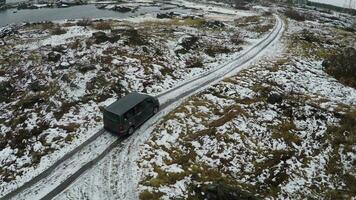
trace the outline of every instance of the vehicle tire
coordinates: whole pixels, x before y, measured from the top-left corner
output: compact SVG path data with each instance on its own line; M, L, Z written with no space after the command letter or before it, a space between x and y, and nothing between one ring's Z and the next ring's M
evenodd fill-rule
M132 127L130 127L128 131L128 135L132 135L134 132L134 128Z
M153 115L154 114L158 113L159 109L158 107L154 107L153 111Z

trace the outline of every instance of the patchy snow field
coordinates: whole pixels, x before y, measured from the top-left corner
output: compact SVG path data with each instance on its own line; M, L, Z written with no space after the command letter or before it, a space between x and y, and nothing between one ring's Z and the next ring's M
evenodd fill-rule
M355 148L356 90L343 85L323 71L321 63L327 54L349 45L354 38L354 34L329 25L312 21L298 22L286 19L288 26L281 44L270 50L265 59L247 69L208 88L188 99L164 117L158 124L143 127L119 147L115 149L94 168L89 171L69 188L57 197L57 199L80 198L103 199L199 199L212 198L219 192L222 199L303 199L307 198L320 199L349 199L356 198L355 189L355 163L356 159ZM139 145L148 138L144 145Z
M147 16L150 20L142 20L143 18L120 20L82 20L51 23L50 22L20 25L16 27L10 27L11 31L4 38L0 48L0 91L3 95L0 100L0 122L1 126L0 143L0 191L3 195L23 184L52 164L66 153L73 149L95 133L102 127L100 107L108 104L130 91L144 92L154 95L164 91L186 80L194 77L234 58L244 49L258 42L274 27L274 16L249 12L250 17L238 16L239 12L235 12L234 17L230 14L205 11L202 15L197 12L197 16L182 16L178 15L164 19L158 19L153 16Z
M239 198L244 199L266 198L289 199L351 199L356 198L355 188L356 178L355 126L356 120L356 90L341 84L323 71L321 61L326 52L333 51L354 38L354 33L342 32L343 38L337 33L331 36L334 40L330 43L328 36L340 31L314 22L296 22L288 19L289 26L284 38L285 52L272 60L267 59L246 70L211 87L192 97L165 117L155 128L150 139L144 146L137 161L139 170L143 173L139 183L140 199L199 199L212 198L218 194L227 199ZM303 39L306 30L320 40L316 42Z

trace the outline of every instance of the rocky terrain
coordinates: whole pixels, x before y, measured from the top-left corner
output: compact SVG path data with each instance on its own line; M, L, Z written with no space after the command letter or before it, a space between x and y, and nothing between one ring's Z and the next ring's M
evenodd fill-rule
M103 20L75 20L35 23L4 27L1 31L0 62L0 93L5 94L0 97L0 122L1 126L0 143L0 177L2 189L13 187L44 169L65 153L84 141L103 127L100 107L108 104L131 91L143 92L153 95L157 94L235 57L247 47L258 42L274 25L274 17L269 13L243 12L232 15L229 9L220 8L220 12L203 12L203 14L187 16L176 13L170 13L154 16L150 15L122 20L113 19Z
M262 59L244 67L246 69L202 90L181 103L172 105L168 113L159 113L160 120L122 142L62 193L56 199L245 199L356 199L355 143L356 115L355 18L346 14L323 12L302 8L280 7L265 1L264 6L249 4L235 6L245 10L238 10L220 2L198 3L182 1L184 5L179 7L195 10L190 14L171 11L172 2L160 6L167 12L120 19L84 19L49 22L17 24L0 28L0 192L5 193L17 188L50 166L65 154L81 144L102 128L101 108L132 91L157 95L233 60L268 35L275 25L276 17L272 12L284 19L285 29L282 38L266 50ZM103 4L102 9L119 10L124 7Z
M150 139L144 146L137 163L143 174L140 183L140 199L313 199L356 199L355 187L356 179L355 163L356 159L355 133L356 127L356 89L345 85L334 78L345 80L339 77L351 78L352 74L335 73L347 65L345 70L351 73L355 68L354 62L355 34L333 26L338 22L326 24L323 17L312 21L285 19L288 26L280 46L262 61L235 76L228 78L190 98L170 113L156 126Z

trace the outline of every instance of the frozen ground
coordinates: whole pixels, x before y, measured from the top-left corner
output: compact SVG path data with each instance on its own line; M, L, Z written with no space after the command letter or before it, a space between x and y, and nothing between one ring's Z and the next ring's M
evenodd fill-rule
M57 199L79 198L100 199L104 198L127 199L170 199L174 198L187 199L192 198L203 199L220 191L227 195L239 195L240 198L293 199L313 198L318 199L355 199L355 155L354 125L356 106L356 90L343 85L323 71L321 62L326 54L348 45L355 35L329 25L310 21L302 22L287 20L288 26L281 43L268 51L273 53L268 54L264 59L238 74L223 80L205 89L178 105L173 105L168 109L174 109L153 126L147 124L120 146L116 148L94 168L86 173L69 188L57 197ZM319 39L317 42L310 39L310 34Z
M171 110L181 103L181 100L164 109L159 115L153 118L132 136L123 142L119 147L115 148L95 167L84 174L72 185L62 193L55 198L58 199L76 198L80 199L82 198L101 199L101 198L108 199L139 199L138 194L137 185L142 172L137 166L136 161L140 158L138 153L143 144L151 135L156 124L153 125L153 120L159 119L166 115ZM221 79L228 71L236 72L248 67L248 63L242 66L241 65L241 60L243 64L244 59L243 57L234 64L225 65L222 69L217 71L210 75L203 77L197 84L211 79L217 81ZM160 97L159 99L161 103L169 102L173 97L185 92L186 92L195 87L194 83L190 85L187 85L179 89ZM250 54L255 55L256 52L260 52L260 54L254 57L254 61L264 54L271 51L278 52L274 50L280 46L273 43L273 48L269 48L265 49L261 52L261 48L265 47L263 42L255 52L250 50ZM276 31L271 41L278 42L279 37L274 38L283 32L282 28L282 32ZM103 188L102 185L106 185L110 187ZM282 24L279 23L280 28ZM237 68L234 66L240 66Z
M203 11L210 18L198 17L183 19L179 16L169 19L157 19L152 16L150 21L139 19L95 21L71 21L52 23L29 24L11 28L13 32L3 39L4 43L0 46L1 56L1 92L7 95L2 97L0 104L1 142L1 183L0 187L1 194L5 194L34 177L61 157L87 139L102 127L99 107L106 105L130 91L136 91L157 94L210 69L239 55L241 51L261 40L273 26L273 17L254 13L258 17L246 18L234 12L235 17L222 13L224 9L219 8L221 12L209 16L209 11ZM106 37L91 36L100 30L106 33ZM219 21L213 21L215 16Z
M283 44L285 49L283 53L260 62L254 66L203 91L189 99L165 117L156 127L141 151L140 156L137 160L139 170L143 173L139 183L140 199L170 199L174 198L191 199L204 199L217 193L231 198L300 199L308 198L323 199L355 199L356 195L354 191L356 178L355 163L356 159L354 134L355 130L356 90L341 84L323 71L321 61L325 55L323 50L334 51L337 46L347 44L354 34L343 33L348 36L344 38L333 35L335 40L328 46L323 46L326 40L321 34L332 33L336 30L322 24L289 20ZM320 41L313 43L321 46L310 46L302 38L304 29L310 31Z
M282 46L277 46L278 51L270 49L275 55L232 78L226 79L192 97L181 105L172 105L164 112L177 107L156 125L151 120L131 137L112 151L94 168L85 174L69 188L56 198L61 199L113 199L147 199L179 197L201 197L208 194L207 187L232 189L245 196L254 195L267 198L323 198L330 196L337 198L353 197L355 143L345 123L354 119L355 99L355 90L342 85L322 71L321 62L326 53L341 47L348 41L354 40L354 34L316 21L297 22L288 20L289 25ZM125 21L113 20L92 22L88 25L79 25L76 21L61 22L57 30L57 24L47 24L28 25L17 28L22 38L15 34L8 36L7 44L1 46L1 85L8 98L1 99L1 147L2 193L17 187L93 134L102 125L98 106L106 105L119 96L133 90L157 94L234 58L250 45L255 44L272 28L273 20L269 15L244 17L218 7L212 12L202 10L206 17L184 20L179 18L158 20L151 15ZM103 30L113 42L100 42L101 38L90 36L99 29ZM304 28L322 40L312 43ZM48 61L48 53L60 54L59 61ZM17 64L12 57L23 55ZM222 21L224 26L217 22L208 23L215 19ZM9 75L16 77L18 81L11 79ZM137 31L133 31L131 22Z

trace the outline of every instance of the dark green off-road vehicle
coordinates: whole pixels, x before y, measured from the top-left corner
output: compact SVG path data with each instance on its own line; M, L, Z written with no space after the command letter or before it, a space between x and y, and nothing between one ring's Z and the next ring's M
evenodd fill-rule
M109 131L116 134L120 135L133 134L134 130L159 111L159 103L158 99L149 95L133 92L118 100L113 103L107 107L103 109L104 128Z

